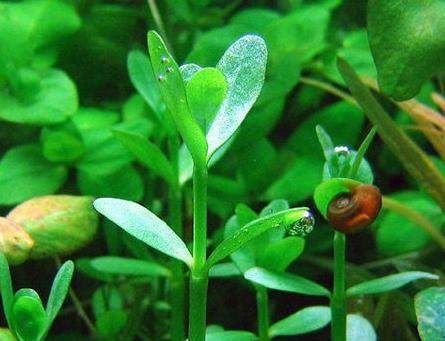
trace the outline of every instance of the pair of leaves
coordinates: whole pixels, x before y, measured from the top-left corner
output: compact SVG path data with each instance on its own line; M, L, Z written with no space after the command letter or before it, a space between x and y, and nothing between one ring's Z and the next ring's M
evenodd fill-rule
M136 203L120 199L106 198L96 199L94 203L95 209L116 224L136 238L148 245L172 257L182 261L191 268L193 262L193 258L185 244L166 223L144 207ZM247 224L219 244L208 258L206 266L207 271L215 264L237 250L256 237L270 229L284 227L292 224L307 216L307 208L295 208L283 211L257 219Z
M6 259L3 254L0 254L0 281L3 306L7 321L10 328L20 340L40 340L47 334L63 303L68 292L70 283L74 272L74 264L70 261L65 262L59 270L53 282L47 304L44 310L39 296L33 289L21 289L14 296L13 291L9 268Z
M148 44L151 61L155 76L158 80L159 88L163 99L195 163L199 167L204 167L210 158L236 131L257 98L261 89L264 77L267 53L264 41L259 36L245 36L234 43L226 52L218 64L216 69L201 69L190 79L186 88L179 68L167 50L161 38L154 32L148 32ZM206 137L204 133L190 108L189 104L199 108L206 112L213 111L224 90L227 81L227 92L212 123L209 127ZM208 125L206 114L200 113L199 118L203 125ZM213 100L209 102L206 96L209 89L215 94Z

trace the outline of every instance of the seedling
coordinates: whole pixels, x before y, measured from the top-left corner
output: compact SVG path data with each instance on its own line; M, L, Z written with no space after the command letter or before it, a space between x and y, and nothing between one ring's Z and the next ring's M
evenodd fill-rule
M60 268L53 282L46 307L44 308L38 293L32 289L28 288L18 290L14 294L8 264L4 255L0 253L0 275L1 291L4 313L10 330L15 337L21 341L37 341L45 339L67 295L74 269L73 262L69 261L65 262Z

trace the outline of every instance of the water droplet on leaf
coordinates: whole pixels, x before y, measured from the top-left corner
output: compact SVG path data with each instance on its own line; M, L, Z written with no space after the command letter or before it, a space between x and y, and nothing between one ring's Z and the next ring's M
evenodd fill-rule
M168 67L167 67L166 71L168 72L166 73L171 73L175 70L172 69L174 68L170 66Z
M289 235L294 236L304 237L310 233L312 232L315 223L315 219L310 211L306 211L308 212L305 212L304 216L299 219L296 221L286 226L286 231Z
M161 82L166 80L166 79L165 75L159 75L157 79Z
M167 64L169 61L169 60L166 56L162 56L164 57L161 57L161 61L163 64Z

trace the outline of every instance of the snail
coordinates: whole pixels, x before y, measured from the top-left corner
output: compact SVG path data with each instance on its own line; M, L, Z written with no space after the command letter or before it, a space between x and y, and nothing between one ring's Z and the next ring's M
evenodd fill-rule
M351 233L356 232L369 225L375 220L379 213L382 205L382 199L380 191L377 187L370 184L365 184L351 179L341 178L334 178L324 182L317 187L314 194L314 199L318 209L331 224L334 229L344 233Z
M345 193L341 193L335 197L329 204L328 208L327 217L332 226L337 230L346 233L356 232L361 229L371 224L376 218L381 208L382 202L380 190L376 186L364 184L353 188L351 192Z

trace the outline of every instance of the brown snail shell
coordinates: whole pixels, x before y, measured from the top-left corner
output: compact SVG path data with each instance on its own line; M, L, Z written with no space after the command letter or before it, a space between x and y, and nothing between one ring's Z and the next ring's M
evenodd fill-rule
M330 202L328 210L327 216L332 226L337 230L344 233L351 233L356 232L372 223L376 218L382 206L382 199L380 191L378 188L372 185L367 185L359 185L351 190L349 193L341 193Z

